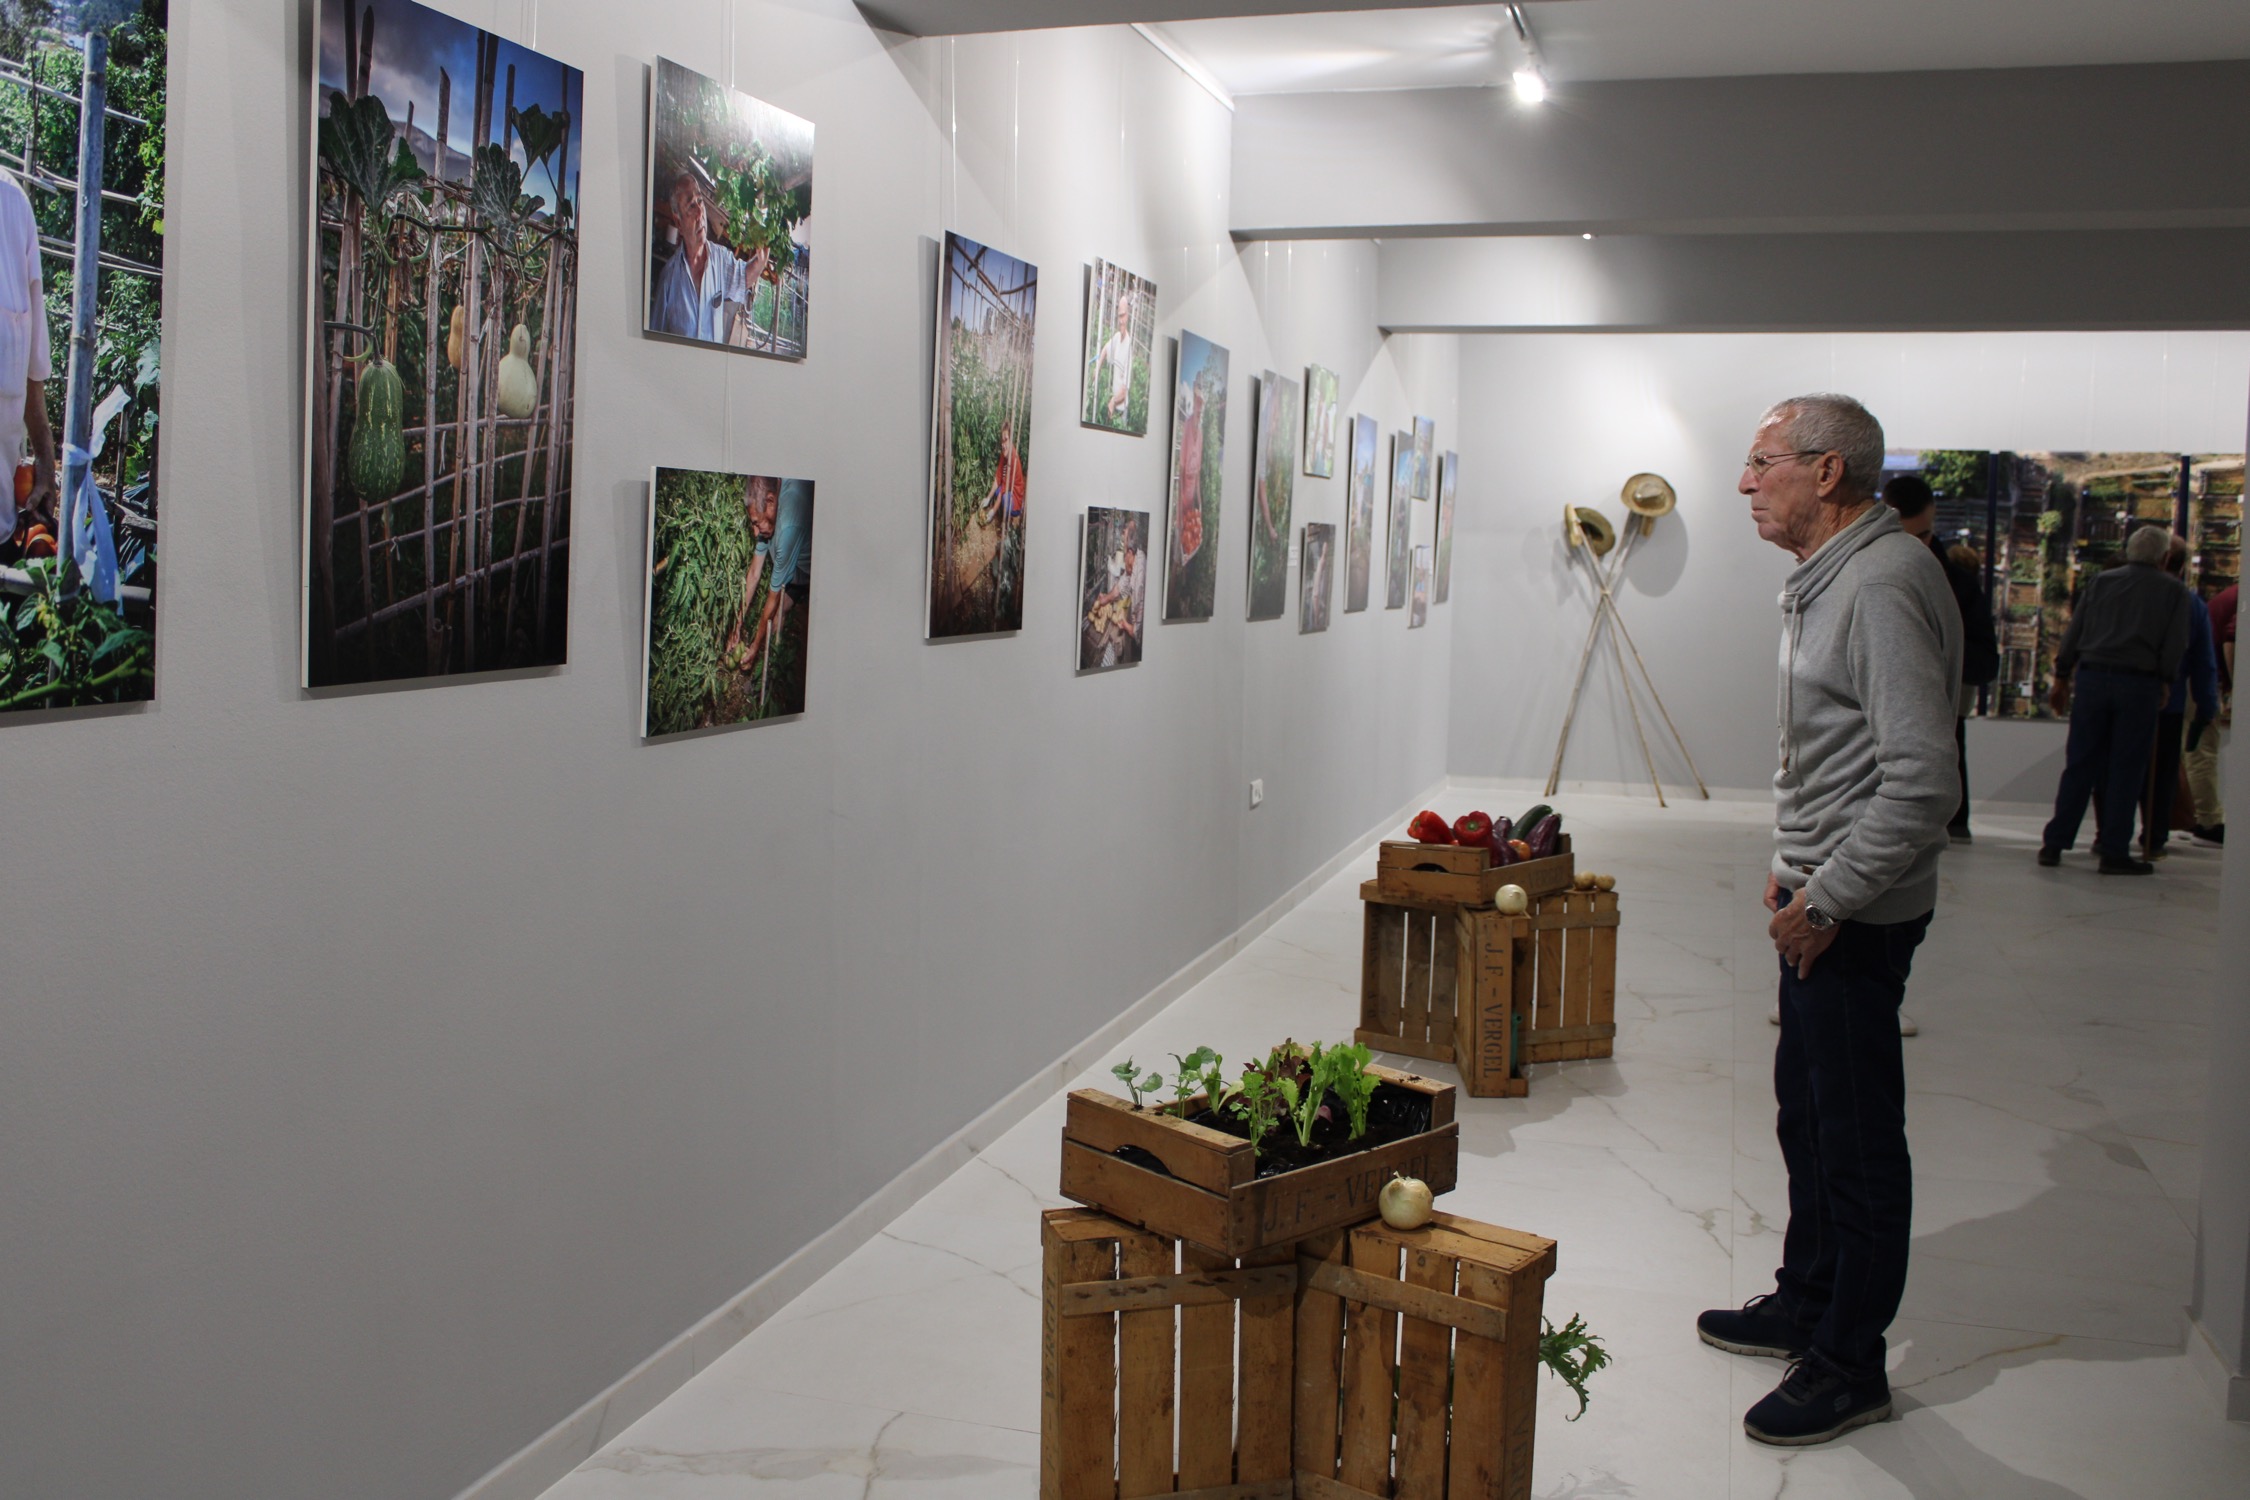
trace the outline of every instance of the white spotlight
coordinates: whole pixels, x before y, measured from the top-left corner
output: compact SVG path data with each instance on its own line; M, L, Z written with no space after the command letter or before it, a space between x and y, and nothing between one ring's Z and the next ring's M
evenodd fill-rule
M1543 102L1547 95L1547 84L1540 72L1531 68L1517 69L1513 75L1513 87L1517 99L1524 104L1535 105Z

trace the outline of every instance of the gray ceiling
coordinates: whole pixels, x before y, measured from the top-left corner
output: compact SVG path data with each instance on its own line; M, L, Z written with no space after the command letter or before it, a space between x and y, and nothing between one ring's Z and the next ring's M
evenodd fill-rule
M1399 9L1413 0L1042 0L859 0L860 11L880 27L913 35L929 36L1141 22L1158 22L1217 15L1258 16L1343 10Z
M2048 66L2250 58L2250 0L1527 0L1550 78L1556 81ZM1519 59L1502 5L1404 6L1376 0L862 0L862 9L881 24L918 34L1039 28L1133 21L1163 23L1165 31L1235 93L1489 85L1505 81Z

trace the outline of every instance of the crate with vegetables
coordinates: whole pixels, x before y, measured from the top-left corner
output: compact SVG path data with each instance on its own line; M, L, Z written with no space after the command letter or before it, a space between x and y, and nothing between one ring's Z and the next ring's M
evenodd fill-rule
M1130 1099L1097 1090L1075 1090L1068 1098L1061 1164L1062 1195L1133 1224L1236 1258L1360 1221L1375 1213L1378 1195L1395 1176L1412 1177L1441 1193L1454 1187L1459 1160L1453 1085L1377 1066L1360 1044L1304 1045L1289 1040L1230 1079L1219 1054L1204 1046L1176 1058L1173 1079L1128 1062L1115 1070Z
M1375 885L1386 898L1416 898L1455 905L1490 905L1503 885L1515 885L1534 896L1570 886L1576 871L1570 836L1563 832L1561 814L1542 802L1514 819L1474 811L1449 824L1435 811L1423 810L1409 823L1407 841L1385 841L1379 848Z
M1524 1063L1610 1056L1614 1031L1616 900L1614 877L1577 870L1559 812L1542 803L1514 821L1473 811L1451 824L1425 810L1408 827L1413 840L1383 844L1377 879L1364 883L1362 1015L1355 1039L1370 1047L1456 1066L1473 1097L1520 1096L1528 1091ZM1531 838L1512 837L1518 827L1530 829Z

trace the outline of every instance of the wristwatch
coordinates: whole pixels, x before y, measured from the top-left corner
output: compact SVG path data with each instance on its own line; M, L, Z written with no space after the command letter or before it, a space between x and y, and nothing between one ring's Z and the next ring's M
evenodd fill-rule
M1815 931L1828 931L1835 927L1836 919L1822 909L1807 902L1805 906L1805 918L1808 925Z

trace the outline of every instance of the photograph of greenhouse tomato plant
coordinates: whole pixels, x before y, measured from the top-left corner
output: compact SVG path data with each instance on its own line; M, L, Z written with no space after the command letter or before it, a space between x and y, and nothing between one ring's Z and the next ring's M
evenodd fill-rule
M799 361L807 351L814 146L812 123L668 60L658 59L651 91L647 331L654 334Z
M933 417L928 636L935 639L1017 630L1022 626L1024 544L1030 453L1031 377L1039 272L1030 264L949 232L941 253Z
M12 475L0 483L0 712L24 712L150 700L154 693L161 308L166 147L167 7L163 0L0 0L0 243L16 247L0 281L0 316L17 336L0 340L14 365L0 372L0 443Z
M1280 619L1286 611L1288 559L1294 537L1291 521L1294 479L1298 463L1302 392L1298 382L1268 371L1261 377L1255 438L1249 557L1249 620Z
M1213 616L1224 471L1229 350L1184 330L1178 340L1172 460L1169 479L1164 617L1167 621L1206 620Z
M560 62L407 0L321 0L315 115L303 680L311 688L560 664L567 656L582 74Z
M653 474L644 613L643 735L650 738L798 714L805 711L815 485L809 480L659 467Z

